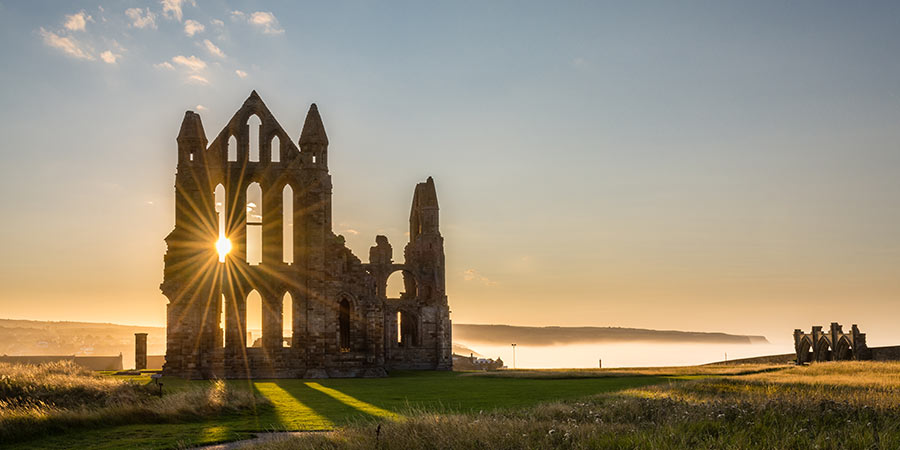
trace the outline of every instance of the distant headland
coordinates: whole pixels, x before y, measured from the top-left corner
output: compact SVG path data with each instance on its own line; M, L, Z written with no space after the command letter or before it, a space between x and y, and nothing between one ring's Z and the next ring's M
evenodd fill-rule
M611 327L562 327L556 326L538 327L499 325L453 324L453 340L459 342L508 345L513 342L523 345L539 346L544 345L552 345L624 342L729 344L769 344L768 340L763 336L736 335L714 332L698 332Z

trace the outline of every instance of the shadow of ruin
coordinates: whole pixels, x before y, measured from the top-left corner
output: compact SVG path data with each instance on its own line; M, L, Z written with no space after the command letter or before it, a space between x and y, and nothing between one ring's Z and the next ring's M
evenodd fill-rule
M316 105L311 105L296 146L254 90L209 146L199 115L187 110L177 138L178 155L175 188L175 227L168 236L162 292L168 299L165 375L192 378L255 378L384 376L391 369L451 370L451 324L445 286L443 239L439 230L439 208L433 179L415 185L403 263L394 263L391 244L385 236L377 236L367 264L360 261L332 230L332 187L328 164L328 139ZM262 333L259 340L249 340L247 325L248 298L255 292L261 300ZM401 271L405 289L399 298L387 298L387 278ZM290 317L291 334L283 337L286 317Z

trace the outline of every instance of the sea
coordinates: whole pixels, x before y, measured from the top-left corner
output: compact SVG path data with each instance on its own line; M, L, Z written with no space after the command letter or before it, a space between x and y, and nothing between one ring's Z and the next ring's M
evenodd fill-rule
M741 344L713 344L640 342L577 344L538 346L516 345L514 351L512 345L502 345L474 342L456 342L472 349L485 357L494 359L500 357L508 368L551 368L615 368L675 366L697 365L721 361L752 357L792 353L794 347L789 343Z

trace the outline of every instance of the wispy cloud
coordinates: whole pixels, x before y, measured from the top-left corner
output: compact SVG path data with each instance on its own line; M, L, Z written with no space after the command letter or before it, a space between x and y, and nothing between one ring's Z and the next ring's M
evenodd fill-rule
M213 19L209 22L213 25L220 27L224 26L224 22L221 20L217 19Z
M180 22L182 21L183 17L183 13L182 6L187 3L195 6L195 2L192 0L185 1L183 0L160 0L163 7L163 14L166 18L175 19Z
M143 28L149 28L156 29L156 24L155 22L156 14L151 11L146 7L143 11L139 8L130 8L125 11L125 13L132 21L131 26L142 29Z
M205 111L209 109L204 106L205 105L200 104L196 105L196 109L199 111Z
M121 54L116 54L109 50L108 50L101 53L100 56L101 60L108 64L116 64L117 60L121 57Z
M481 274L474 269L468 269L463 272L463 277L465 281L473 281L480 282L487 286L493 286L498 284L496 282Z
M270 12L257 11L251 14L249 18L249 23L252 25L261 29L264 34L280 34L284 33L284 29L280 27L280 25L276 17Z
M61 36L45 29L41 26L40 31L44 43L49 46L60 50L68 55L78 59L95 60L95 57L81 43L70 37Z
M181 69L181 73L186 76L185 81L190 84L208 85L210 82L206 73L207 63L201 59L194 56L177 55L171 59L171 63L165 62L154 65L158 69L170 70Z
M354 235L359 235L359 231L354 229L349 228L344 230L343 231L343 232Z
M189 76L187 81L190 83L195 84L199 84L208 85L209 83L208 79L202 76L194 74L194 75Z
M207 51L211 54L218 57L223 58L226 56L223 51L210 41L209 39L204 39L203 43Z
M172 62L185 68L190 71L194 72L198 72L204 70L207 66L206 62L200 59L195 56L186 57L182 55L179 55L172 58Z
M241 11L235 10L230 13L233 21L243 21L245 20L251 25L258 29L265 34L280 34L284 33L284 29L280 25L274 14L270 12L260 11L254 12L248 15Z
M239 69L235 71L235 73L239 78L243 79L247 77L249 75L244 71Z
M75 14L70 15L66 15L65 28L71 31L84 31L86 27L86 23L94 20L91 16L86 14L84 10L83 10Z
M184 26L184 31L187 36L193 36L197 33L205 31L205 26L197 21L189 19L185 21Z

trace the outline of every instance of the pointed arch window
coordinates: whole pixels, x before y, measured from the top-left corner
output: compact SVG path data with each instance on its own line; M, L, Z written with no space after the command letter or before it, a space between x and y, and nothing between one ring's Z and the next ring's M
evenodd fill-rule
M238 160L237 153L238 155L237 148L237 141L236 137L232 135L229 138L227 142L227 161L233 162Z
M283 304L282 316L283 320L283 337L282 339L284 348L292 346L293 326L293 301L290 293L285 293L282 300Z
M259 293L254 289L248 295L246 301L246 332L247 338L246 347L262 347L262 331L263 327L262 320L262 299Z
M223 248L219 248L220 243L226 239L226 192L224 187L221 183L216 186L214 193L214 208L216 215L217 239L217 250L219 250L219 262L224 262L225 260L227 251Z
M283 215L282 219L283 233L283 263L292 264L294 259L293 250L293 202L293 188L288 184L283 187L282 204L282 209Z
M256 162L260 161L260 149L261 133L260 133L262 124L261 119L255 114L249 117L247 124L249 129L249 162Z
M216 214L218 237L226 237L226 231L225 226L226 220L226 210L225 206L226 198L226 192L223 184L219 183L214 190L214 205Z
M404 311L400 311L398 314L398 327L399 331L398 344L404 347L409 347L416 346L419 340L418 333L418 319L414 314Z
M246 194L247 199L246 212L246 260L249 265L258 265L262 260L262 224L263 220L262 201L262 190L259 183L253 182L248 186Z
M271 162L280 162L281 158L281 151L280 138L276 135L270 140L270 148Z
M219 343L219 347L224 347L226 331L226 314L227 306L225 294L221 294L219 304L219 324L220 332L222 339Z
M349 301L345 298L341 300L339 308L339 343L341 352L350 352L350 328L351 306Z

